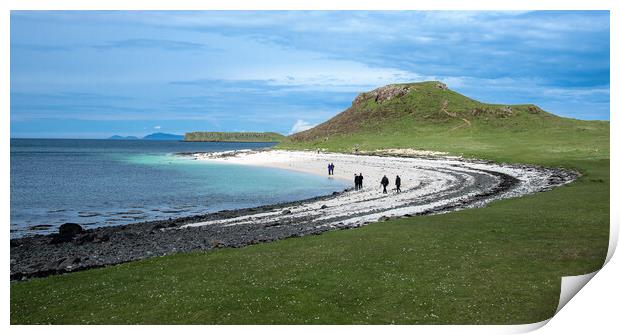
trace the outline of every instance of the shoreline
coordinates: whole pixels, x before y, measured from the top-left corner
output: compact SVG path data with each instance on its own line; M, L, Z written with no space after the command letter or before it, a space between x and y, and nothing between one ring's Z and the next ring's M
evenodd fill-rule
M200 159L233 164L242 164L285 169L325 176L327 164L335 162L336 168L333 178L352 181L354 173L363 172L365 179L365 187L346 196L324 203L321 207L309 206L304 209L292 211L289 216L295 218L314 215L320 212L321 220L311 219L315 221L324 221L331 226L358 226L377 221L385 217L437 212L437 208L443 207L453 208L455 204L469 204L468 207L481 207L494 200L521 196L530 193L545 191L551 188L574 180L578 174L566 170L514 164L500 164L479 160L464 159L460 157L446 156L433 152L423 157L368 155L333 153L317 153L305 151L268 150L259 151L244 150L230 153L197 153L193 155L196 159ZM276 219L280 216L273 213L264 217L243 217L233 220L186 225L185 227L195 227L216 224L254 224ZM390 190L387 195L380 192L379 182L384 175L391 179ZM393 179L397 174L401 175L403 182L401 193L394 193ZM509 187L504 187L506 179L514 179ZM348 218L342 222L342 217L356 217Z
M40 235L11 239L11 280L20 280L88 269L181 252L204 251L227 247L239 247L282 239L322 233L331 230L352 228L379 221L386 221L393 218L443 213L466 208L481 207L492 201L547 190L574 180L578 175L571 171L523 165L507 165L445 156L413 157L361 155L274 150L269 149L213 153L186 153L182 155L234 164L248 164L273 168L281 168L327 176L327 161L333 161L336 166L334 178L352 181L353 171L360 170L364 174L366 187L359 192L349 189L329 195L297 201L235 210L226 210L207 214L168 220L134 223L129 225L95 228L74 237L70 242L49 244L55 235ZM379 192L377 176L403 170L403 193L383 195ZM394 176L389 175L392 185Z

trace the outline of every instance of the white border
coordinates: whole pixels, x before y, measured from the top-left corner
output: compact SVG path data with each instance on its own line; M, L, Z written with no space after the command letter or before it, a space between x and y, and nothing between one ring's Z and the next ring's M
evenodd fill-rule
M343 0L339 2L324 0L264 0L260 1L228 0L207 1L189 0L106 0L25 0L5 0L0 2L0 42L3 48L0 54L0 103L3 120L0 124L2 131L1 145L4 157L9 157L10 111L9 93L10 87L9 67L10 10L79 9L89 10L102 9L136 10L141 9L254 9L258 10L279 9L319 9L323 10L346 9L366 9L399 10L412 9L467 10L564 9L598 9L611 10L611 61L610 105L612 111L617 111L618 104L614 96L617 80L618 69L614 60L618 59L617 42L618 2L597 0L586 1L562 0L507 0L501 1L483 0L473 1L451 0L437 0L417 3L393 0L372 1L366 0ZM288 334L292 332L315 335L316 331L334 333L351 332L369 334L381 331L408 334L412 331L428 334L442 334L458 332L464 334L489 334L522 332L536 329L549 322L547 326L539 329L539 333L554 334L616 329L617 308L620 295L617 283L620 272L620 264L611 258L618 240L618 206L611 209L611 223L610 246L606 265L571 303L567 305L553 319L530 325L506 326L323 326L316 327L290 326L267 327L263 326L242 327L238 326L170 326L160 327L102 326L85 328L81 327L59 326L42 328L38 326L9 326L9 286L8 279L2 287L1 319L5 334L18 332L28 334L40 333L81 334L85 331L95 334L107 334L111 331L124 333L147 332L157 334L166 334L172 331L182 331L189 334L211 331L230 333ZM10 205L9 160L4 158L2 168L2 217L5 223L2 227L3 246L8 254L9 237ZM611 112L611 171L618 171L617 149L618 139L614 114ZM618 181L612 174L611 183L611 204L618 204ZM9 277L9 258L6 254L0 261L5 273L5 279Z

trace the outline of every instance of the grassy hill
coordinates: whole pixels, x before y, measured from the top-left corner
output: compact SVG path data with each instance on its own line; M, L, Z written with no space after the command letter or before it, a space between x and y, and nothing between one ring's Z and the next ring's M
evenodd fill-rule
M184 140L187 141L212 142L280 142L285 136L278 133L272 132L191 132L185 134Z
M436 82L400 85L360 95L349 109L323 124L285 139L279 146L283 148L312 149L320 148L349 152L356 144L363 150L386 148L412 148L436 150L499 161L566 167L579 170L582 175L577 181L550 191L494 202L485 207L440 215L411 217L375 223L361 228L338 231L240 248L166 256L104 268L11 284L11 324L126 324L343 324L513 324L538 322L554 315L560 294L561 277L588 273L601 268L607 252L610 219L609 122L576 120L557 117L530 105L511 106L484 104L465 97Z
M348 109L316 127L290 136L280 144L280 148L305 149L327 148L336 151L350 151L355 147L364 150L410 147L418 149L447 151L468 156L510 161L516 150L527 160L542 153L562 157L585 154L600 157L609 157L609 121L586 121L564 118L549 113L534 105L509 105L481 103L449 89L442 83L434 81L418 83L390 85L359 95Z

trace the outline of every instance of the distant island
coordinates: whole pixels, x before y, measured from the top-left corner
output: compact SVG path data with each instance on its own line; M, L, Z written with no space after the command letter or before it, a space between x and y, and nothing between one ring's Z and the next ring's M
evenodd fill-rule
M285 137L284 135L274 132L191 132L185 134L184 141L193 142L278 142L282 141Z
M139 138L135 136L126 136L114 135L106 139L113 140L138 140Z
M182 135L171 134L158 132L159 133L155 133L147 135L141 138L134 136L123 136L115 135L108 138L108 139L113 140L140 140L138 139L147 140L165 140L182 141L185 137Z
M180 141L184 139L184 136L182 135L170 134L158 132L159 133L154 133L143 137L143 139L148 140L176 140Z

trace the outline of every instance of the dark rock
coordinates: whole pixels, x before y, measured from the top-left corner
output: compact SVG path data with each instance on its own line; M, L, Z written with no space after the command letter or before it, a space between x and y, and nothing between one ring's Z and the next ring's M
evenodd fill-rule
M85 234L81 234L77 236L73 239L73 242L78 245L81 245L85 243L91 242L94 240L95 236L95 234L93 233L87 233Z
M280 213L284 215L291 214L291 210L285 210Z
M59 260L53 260L48 262L44 265L38 264L35 265L35 269L36 268L42 269L42 271L47 271L45 272L54 271L58 269L58 265L62 263L65 259L66 258L63 258Z
M390 217L386 216L382 216L377 220L380 222L389 221L390 219Z
M63 269L70 270L80 263L81 261L82 260L78 257L69 257L64 259L59 262L57 268L59 269Z
M121 234L123 236L129 239L135 239L139 238L139 235L137 233L133 232L129 231L131 232L125 232Z
M154 225L152 229L153 230L157 230L167 228L176 227L177 225L176 221L179 221L177 220L173 221L175 222L160 222Z
M164 223L159 223L155 224L152 228L151 231L156 230L163 229L168 227L168 224Z
M321 209L325 209L329 207L328 206L324 204L324 205L321 206Z
M73 242L78 245L80 245L86 243L98 243L105 242L110 240L110 236L108 233L102 232L94 233L96 232L90 232L92 233L87 233L79 235L75 238L74 238Z
M72 241L74 237L84 232L83 228L79 224L71 223L65 223L59 227L59 234L51 234L52 238L49 244L56 244L68 242Z
M82 233L84 230L79 224L73 223L65 223L59 227L59 235L64 236L68 236L73 237L78 234Z

